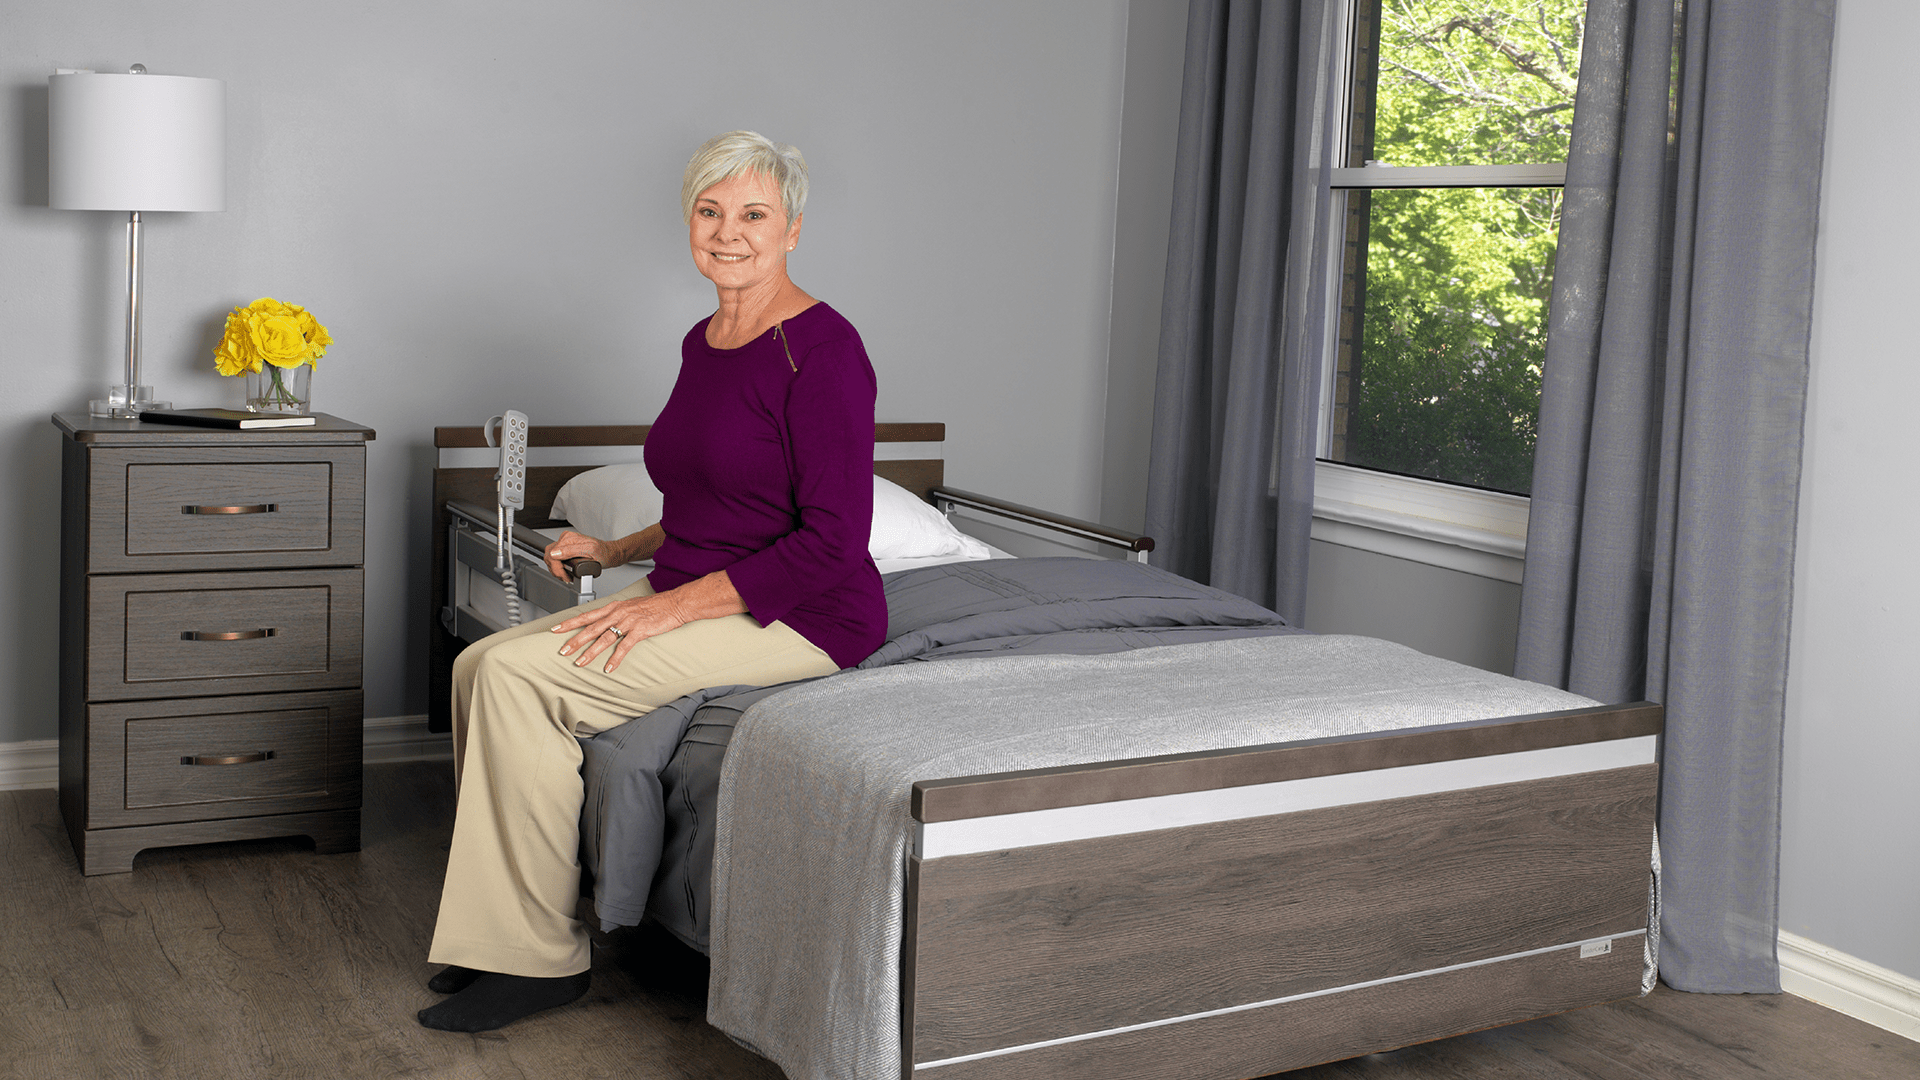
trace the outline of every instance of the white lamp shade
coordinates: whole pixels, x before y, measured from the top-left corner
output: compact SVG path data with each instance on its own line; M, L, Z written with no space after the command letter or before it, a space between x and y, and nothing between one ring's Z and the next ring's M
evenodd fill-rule
M49 204L52 208L131 211L216 211L224 209L224 84L220 80L146 74L58 74L49 78Z

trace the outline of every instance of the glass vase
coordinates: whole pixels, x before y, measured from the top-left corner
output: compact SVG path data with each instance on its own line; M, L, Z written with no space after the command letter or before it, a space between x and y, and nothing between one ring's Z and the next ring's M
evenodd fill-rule
M312 367L306 363L286 370L267 363L261 371L246 373L246 409L251 412L296 415L304 415L310 412L310 394Z

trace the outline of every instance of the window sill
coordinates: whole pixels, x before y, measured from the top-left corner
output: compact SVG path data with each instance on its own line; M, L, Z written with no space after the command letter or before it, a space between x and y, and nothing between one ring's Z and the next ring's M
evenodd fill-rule
M1391 475L1323 461L1317 462L1312 539L1518 584L1523 576L1529 500L1525 497Z

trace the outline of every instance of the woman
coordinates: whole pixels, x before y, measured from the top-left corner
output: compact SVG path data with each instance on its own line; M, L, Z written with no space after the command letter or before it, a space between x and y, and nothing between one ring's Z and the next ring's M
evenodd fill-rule
M454 668L453 702L459 787L456 822L430 960L447 965L428 985L453 997L418 1014L423 1026L481 1032L580 997L590 985L588 931L573 915L579 898L578 822L583 796L577 737L610 729L687 693L714 685L779 683L852 666L879 646L886 626L885 594L867 548L871 517L875 377L858 334L844 318L793 285L785 262L800 236L808 178L800 152L739 130L709 140L687 166L682 197L694 265L716 285L718 309L686 334L677 383L644 444L648 471L665 498L662 521L628 537L608 539L568 532L545 550L548 569L561 573L561 560L587 556L609 566L652 557L656 567L647 579L601 602L491 636L463 651Z

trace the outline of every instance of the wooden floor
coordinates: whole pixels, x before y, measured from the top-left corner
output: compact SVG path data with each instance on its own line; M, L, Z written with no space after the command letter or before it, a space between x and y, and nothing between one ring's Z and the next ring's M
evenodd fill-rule
M705 962L659 934L618 935L596 951L593 989L583 1002L480 1037L426 1031L413 1022L414 1011L439 999L422 986L431 969L425 960L451 820L451 784L444 764L370 766L362 853L318 857L304 841L259 841L147 852L131 875L80 877L51 791L0 793L0 1078L513 1077L780 1078L780 1070L735 1045L704 1022ZM1796 998L1690 996L1661 989L1650 997L1288 1074L1289 1080L1519 1078L1530 1080L1646 1080L1662 1078L1913 1080L1920 1075L1920 1045Z

